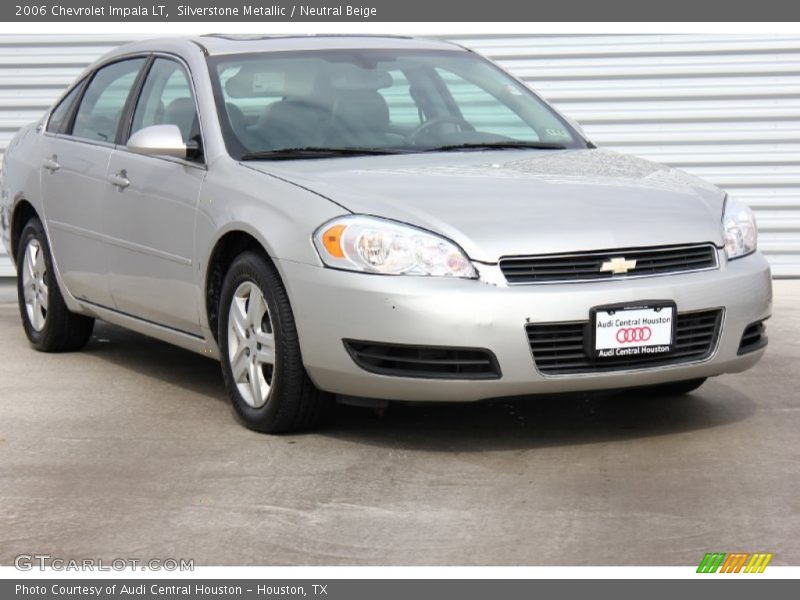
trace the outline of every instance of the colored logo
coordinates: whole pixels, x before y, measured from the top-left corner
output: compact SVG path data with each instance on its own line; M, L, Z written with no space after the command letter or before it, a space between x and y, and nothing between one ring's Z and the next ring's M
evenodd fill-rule
M640 327L636 327L622 328L617 331L616 336L617 341L621 343L640 342L649 340L652 335L652 331L650 327L646 326L642 326Z
M770 553L755 553L751 554L747 553L706 553L695 572L700 573L763 573L769 563L774 555Z
M609 272L613 274L623 274L636 267L637 262L635 259L627 260L623 257L614 257L602 263L600 269L601 272Z

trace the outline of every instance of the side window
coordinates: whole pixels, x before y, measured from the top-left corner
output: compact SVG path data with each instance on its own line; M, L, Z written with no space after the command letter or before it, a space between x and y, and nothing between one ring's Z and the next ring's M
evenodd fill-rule
M72 134L76 137L114 143L118 126L130 91L145 60L144 58L121 61L99 69L87 87L75 118Z
M419 109L410 92L410 84L403 71L399 70L388 71L392 81L392 86L378 90L386 102L389 109L390 117L390 121L392 125L406 126L416 126L420 125L421 121Z
M464 118L477 129L488 131L515 139L530 141L539 141L539 134L518 115L485 90L471 82L452 72L436 67L436 72L442 79L459 108Z
M154 61L147 76L134 113L131 134L143 128L155 125L174 124L180 129L184 142L196 139L200 133L195 101L188 75L180 64L174 60L159 58Z
M82 86L82 82L75 85L52 112L47 124L46 131L52 133L59 133L63 132L65 126L73 105Z

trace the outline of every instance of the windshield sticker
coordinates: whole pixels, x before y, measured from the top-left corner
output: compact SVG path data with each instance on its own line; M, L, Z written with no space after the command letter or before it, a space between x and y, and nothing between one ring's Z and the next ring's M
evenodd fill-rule
M284 89L285 73L274 71L272 72L265 72L255 73L253 76L253 93L281 92Z
M555 137L568 138L569 134L565 130L556 128L548 128L544 130L546 134L551 137Z

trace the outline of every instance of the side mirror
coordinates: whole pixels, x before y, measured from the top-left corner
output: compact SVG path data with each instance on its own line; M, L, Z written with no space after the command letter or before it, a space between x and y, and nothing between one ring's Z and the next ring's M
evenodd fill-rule
M189 147L184 142L179 128L173 124L164 124L146 127L134 133L127 142L128 149L141 154L159 156L169 156L183 159L187 159Z

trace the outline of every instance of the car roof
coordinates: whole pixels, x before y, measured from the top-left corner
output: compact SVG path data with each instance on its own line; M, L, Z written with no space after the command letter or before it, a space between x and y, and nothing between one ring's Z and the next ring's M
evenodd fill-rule
M156 51L171 51L180 48L184 50L200 48L207 55L217 55L304 50L371 49L385 49L458 50L467 51L462 47L452 43L438 40L386 35L333 35L329 34L307 35L244 35L210 34L196 37L154 39L144 40L120 47L111 52L107 57L135 52Z
M456 49L460 47L447 42L399 36L337 35L256 36L212 34L199 37L195 41L204 46L210 55L246 52L258 52L311 49Z

